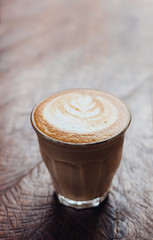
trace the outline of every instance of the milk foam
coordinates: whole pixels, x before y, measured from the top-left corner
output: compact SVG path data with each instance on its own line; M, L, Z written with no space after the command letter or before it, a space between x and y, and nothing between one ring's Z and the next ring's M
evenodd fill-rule
M81 134L82 133L92 133L98 130L101 130L109 126L115 122L117 118L118 114L117 109L107 100L102 97L93 97L86 95L70 93L70 94L64 96L64 102L63 100L63 96L60 96L50 102L47 102L43 110L42 114L43 118L47 121L47 123L56 127L61 130L68 131Z
M130 117L129 112L124 104L120 100L113 96L103 92L95 90L69 90L55 95L45 100L37 106L34 113L34 117L35 123L39 130L40 130L51 138L65 142L84 143L99 141L102 141L109 138L114 136L125 128L129 121Z

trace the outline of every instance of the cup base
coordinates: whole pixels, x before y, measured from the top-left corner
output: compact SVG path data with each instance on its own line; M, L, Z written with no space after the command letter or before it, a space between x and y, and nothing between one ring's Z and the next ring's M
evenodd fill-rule
M60 203L66 206L71 207L77 209L82 209L95 207L99 205L105 200L108 195L108 192L105 192L103 195L103 196L90 200L84 201L77 201L69 199L59 194L57 195Z

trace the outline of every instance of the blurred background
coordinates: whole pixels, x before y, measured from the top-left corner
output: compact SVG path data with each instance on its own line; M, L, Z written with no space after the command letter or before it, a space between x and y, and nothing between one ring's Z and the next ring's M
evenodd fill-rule
M14 98L20 97L28 99L27 97L33 95L32 103L51 93L62 89L80 87L99 88L110 92L115 93L121 97L126 97L132 89L134 89L152 76L152 58L153 50L151 38L153 40L152 21L152 10L150 1L123 1L119 0L115 1L94 1L89 0L81 1L60 0L56 1L43 0L45 1L16 0L12 1L8 0L1 0L1 38L0 42L1 56L0 67L4 85L7 89L7 93ZM129 87L124 87L126 82Z

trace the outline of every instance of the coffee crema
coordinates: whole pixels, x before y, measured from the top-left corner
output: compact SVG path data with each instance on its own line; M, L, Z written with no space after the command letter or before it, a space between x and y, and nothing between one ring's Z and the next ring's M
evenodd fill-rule
M62 142L71 143L76 143L76 144L100 142L114 137L127 128L130 121L130 113L128 109L124 103L113 95L98 90L82 89L73 89L71 90L63 91L55 94L51 96L44 100L36 106L33 112L33 118L36 128L44 134L51 138Z

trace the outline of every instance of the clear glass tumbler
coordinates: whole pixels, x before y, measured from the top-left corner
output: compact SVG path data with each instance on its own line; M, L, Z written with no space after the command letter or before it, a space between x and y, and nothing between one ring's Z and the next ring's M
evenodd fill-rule
M43 159L49 171L53 181L53 184L59 200L61 204L79 209L98 206L107 196L115 173L120 163L122 156L122 152L125 132L129 125L131 120L131 116L128 124L125 129L116 136L110 139L101 142L77 144L71 143L66 143L54 140L41 132L36 126L34 122L33 116L34 108L31 114L31 122L34 129L37 135L39 143L40 151Z

